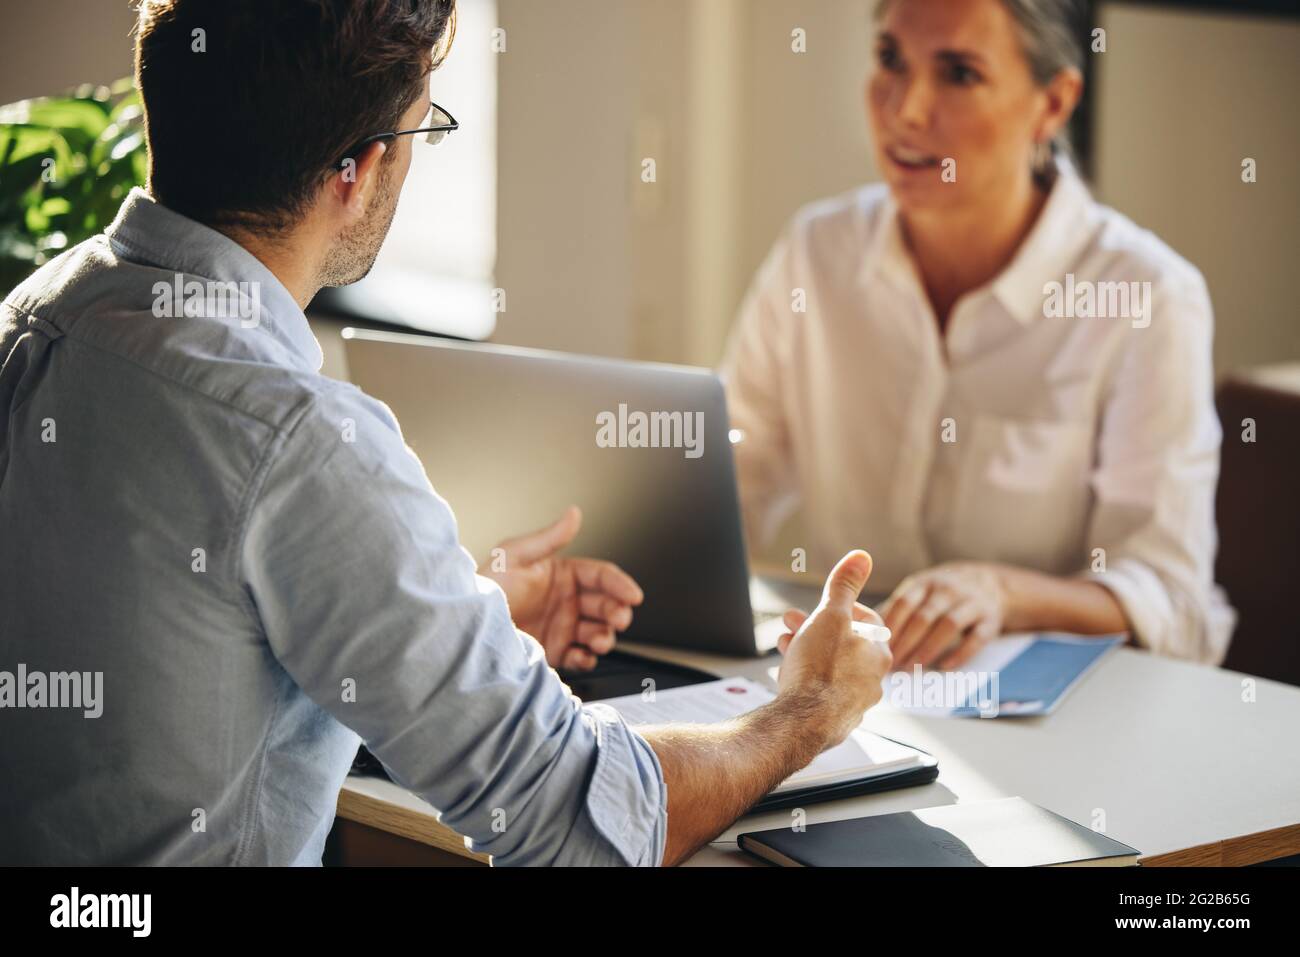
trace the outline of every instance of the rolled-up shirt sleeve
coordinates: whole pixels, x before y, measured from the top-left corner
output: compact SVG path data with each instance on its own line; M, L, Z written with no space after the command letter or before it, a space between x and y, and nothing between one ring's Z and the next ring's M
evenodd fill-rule
M1212 579L1217 542L1214 514L1221 432L1213 402L1212 311L1208 295L1199 276L1177 286L1155 289L1149 326L1128 328L1114 374L1104 398L1097 464L1091 480L1095 499L1088 540L1095 566L1085 575L1108 588L1123 608L1137 643L1156 653L1210 663L1223 661L1235 617Z
M346 386L308 399L268 450L238 553L244 583L276 661L317 705L358 734L398 783L425 798L439 813L440 819L500 865L657 865L662 861L666 832L666 790L659 761L650 745L607 706L583 706L548 666L540 644L514 628L504 596L495 583L476 575L473 558L459 545L454 517L428 480L385 406Z

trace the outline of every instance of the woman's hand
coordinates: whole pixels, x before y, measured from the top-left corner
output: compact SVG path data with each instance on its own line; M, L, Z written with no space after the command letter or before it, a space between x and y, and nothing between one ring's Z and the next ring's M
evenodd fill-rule
M643 601L643 591L629 575L613 563L592 559L563 557L555 554L573 540L581 525L581 511L572 506L554 523L545 529L506 540L499 545L504 561L486 562L478 573L497 582L504 592L516 627L537 639L545 649L547 660L553 667L589 671L615 644L615 632L626 630L632 620L632 608Z
M1008 598L998 566L977 562L952 562L907 577L880 607L885 625L890 628L895 670L908 670L917 665L948 670L959 668L989 642L1002 633L1007 617Z

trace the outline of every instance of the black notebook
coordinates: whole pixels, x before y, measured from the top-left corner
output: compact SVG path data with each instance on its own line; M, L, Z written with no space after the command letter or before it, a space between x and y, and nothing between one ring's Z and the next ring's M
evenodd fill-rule
M987 866L1127 866L1136 864L1139 851L1017 797L815 824L798 831L792 827L740 834L739 847L769 862L785 866L845 867L852 866L976 867Z

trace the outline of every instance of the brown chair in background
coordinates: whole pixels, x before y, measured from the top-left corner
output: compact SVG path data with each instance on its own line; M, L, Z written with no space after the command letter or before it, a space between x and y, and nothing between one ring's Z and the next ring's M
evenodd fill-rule
M1217 403L1224 434L1221 472L1216 505L1219 539L1216 575L1240 617L1223 667L1300 686L1300 363L1262 368L1230 376L1219 388ZM1244 419L1254 422L1254 442L1243 440Z

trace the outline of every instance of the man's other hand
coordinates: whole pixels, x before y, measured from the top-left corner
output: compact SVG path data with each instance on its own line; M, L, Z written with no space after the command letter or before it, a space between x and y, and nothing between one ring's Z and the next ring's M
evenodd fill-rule
M821 720L827 748L842 741L859 724L865 711L878 702L883 694L881 682L893 660L887 645L857 636L851 629L852 620L882 623L877 613L855 601L869 577L872 563L868 553L858 550L846 554L827 577L820 605L808 616L794 609L786 613L785 624L791 631L781 636L778 646L784 656L779 676L780 697L803 698L816 702L813 711Z
M478 569L480 574L497 582L505 594L516 626L541 642L551 666L573 670L591 670L599 657L614 648L616 632L625 631L632 621L632 609L643 601L643 591L627 573L609 561L564 557L556 554L575 538L581 526L582 513L572 505L558 520L546 528L502 541L493 552L494 557Z

